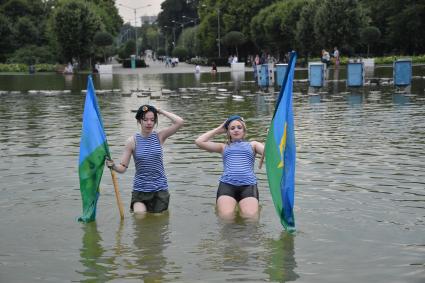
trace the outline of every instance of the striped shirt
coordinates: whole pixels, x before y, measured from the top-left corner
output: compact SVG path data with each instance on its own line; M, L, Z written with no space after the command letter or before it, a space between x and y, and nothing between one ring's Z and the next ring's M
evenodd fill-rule
M167 179L165 173L163 162L163 154L161 145L158 136L157 132L153 132L149 137L143 137L139 132L135 136L135 141L136 145L134 155L133 153L136 171L133 183L133 191L150 192L160 191L168 189Z
M223 154L223 163L224 171L219 181L229 184L237 186L248 185L253 185L257 183L257 180L254 171L255 154L250 142L244 141L237 141L225 146Z

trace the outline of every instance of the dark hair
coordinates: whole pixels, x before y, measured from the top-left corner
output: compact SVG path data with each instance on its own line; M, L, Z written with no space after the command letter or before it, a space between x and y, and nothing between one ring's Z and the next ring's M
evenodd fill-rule
M147 104L145 105L140 106L135 116L138 122L139 121L144 118L147 112L152 112L154 115L154 122L157 123L158 119L158 113L157 109L154 106L148 105Z

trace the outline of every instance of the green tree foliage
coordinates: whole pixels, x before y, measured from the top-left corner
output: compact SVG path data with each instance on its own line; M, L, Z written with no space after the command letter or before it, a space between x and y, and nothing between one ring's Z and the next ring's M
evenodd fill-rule
M412 0L408 1L394 1L399 8L397 13L395 13L388 17L388 33L386 38L388 43L392 46L394 46L397 51L403 54L414 54L418 52L425 52L425 1L415 1Z
M305 1L301 0L290 0L286 1L279 1L263 9L255 16L251 22L251 36L253 40L259 48L269 52L280 54L285 53L295 48L296 42L295 34L296 28L296 24L300 16L300 13Z
M314 22L312 21L315 17L317 6L318 4L316 0L312 1L308 1L302 8L300 13L300 17L296 25L296 36L295 34L296 42L296 46L300 54L305 56L306 63L312 51L319 49L315 38L314 27Z
M131 57L129 56L136 53L136 45L134 40L129 40L119 49L118 54L119 58L124 59Z
M226 34L225 35L222 40L223 45L235 48L237 56L239 57L238 49L238 45L239 46L243 45L246 41L246 38L244 34L240 32L236 31L231 31Z
M12 52L13 48L12 31L12 25L8 18L6 17L0 17L0 39L1 37L0 44L0 62L4 62L7 57L8 53Z
M3 10L5 15L10 18L12 19L16 19L20 17L23 17L30 14L31 13L29 5L27 0L8 0L3 6Z
M97 47L101 49L103 56L104 62L106 62L106 48L114 43L114 39L113 39L112 35L107 32L104 31L100 31L96 33L94 37L94 43Z
M77 58L79 62L84 63L89 58L93 51L94 44L93 42L94 36L98 31L102 30L102 24L99 16L92 11L91 6L81 0L68 0L62 2L60 6L56 8L52 16L51 26L60 48L61 53L66 61L70 61L74 58Z
M104 27L104 30L114 36L118 34L123 23L122 19L119 14L117 8L115 5L115 1L111 0L90 0L89 2L94 3L91 6L95 13L99 16Z
M188 58L188 52L186 48L178 46L179 47L174 48L172 54L173 56L178 58L182 61Z
M173 37L175 32L176 41L182 31L179 23L184 23L188 20L181 16L186 16L190 18L198 18L197 12L197 8L200 2L197 0L190 1L184 0L165 0L161 5L162 11L158 15L157 22L160 27L169 27L163 30L169 35L167 36Z
M366 44L367 46L367 57L369 57L370 45L372 45L377 42L378 42L381 36L381 32L380 31L377 27L373 26L371 26L364 28L361 32L361 36L362 42Z
M34 45L28 45L28 46L21 48L16 51L8 58L7 63L21 63L29 65L32 64L47 63L54 64L56 60L56 55L53 50L52 50L47 46L42 46L42 47Z
M322 0L319 5L314 20L314 30L316 35L316 39L322 48L330 48L334 46L340 46L346 49L357 47L360 42L360 32L366 25L367 19L361 6L357 0Z

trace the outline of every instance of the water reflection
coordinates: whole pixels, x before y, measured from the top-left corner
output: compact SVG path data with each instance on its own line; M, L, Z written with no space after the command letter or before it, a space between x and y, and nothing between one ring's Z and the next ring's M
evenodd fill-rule
M258 222L253 222L245 221L239 216L232 222L227 222L220 220L218 224L219 228L218 234L211 233L209 237L202 239L199 246L200 251L207 257L199 263L204 270L212 270L217 272L226 271L226 280L237 281L248 281L257 282L264 281L264 274L266 274L271 282L284 282L296 280L299 277L295 271L297 265L295 260L294 243L294 236L283 232L279 239L270 239ZM264 267L263 274L258 272L259 268Z
M134 244L135 248L133 253L136 259L136 262L134 268L140 270L141 278L146 282L162 282L167 274L166 270L168 263L167 259L164 255L165 248L170 244L169 235L169 212L158 214L149 214L141 218L135 216L133 220L134 236Z
M269 282L283 282L294 281L300 276L294 271L297 266L295 258L294 244L295 236L285 232L282 232L280 238L276 240L272 239L266 241L267 250L269 251L268 260L268 265L266 269L265 268L265 273L269 275Z
M402 93L394 93L392 96L393 103L398 105L402 106L410 102L410 101L409 97Z
M353 89L347 97L347 101L350 106L357 106L362 104L363 102L363 94L361 89Z
M80 262L86 267L86 270L80 272L76 271L86 277L82 282L91 282L96 281L104 282L110 279L107 272L111 269L105 264L108 261L102 258L106 250L101 246L102 239L98 231L96 222L93 222L82 225L83 230L82 247L80 250L80 254L81 258Z
M113 75L111 74L99 74L98 76L99 80L100 88L103 89L113 89Z

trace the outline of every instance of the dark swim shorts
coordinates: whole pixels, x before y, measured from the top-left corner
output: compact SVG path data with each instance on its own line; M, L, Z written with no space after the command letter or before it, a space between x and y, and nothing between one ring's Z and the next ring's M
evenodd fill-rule
M162 191L150 192L146 192L132 191L132 197L131 201L130 210L133 211L133 206L135 202L141 202L146 206L147 212L155 213L159 213L164 211L168 209L169 202L170 196L168 190L160 190Z
M259 195L257 185L258 184L250 185L237 186L221 182L220 183L217 192L217 200L220 196L224 195L229 196L233 198L238 202L243 199L249 197L255 197L258 201L259 199Z

